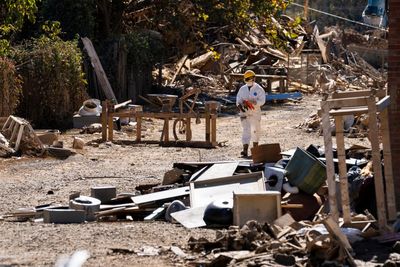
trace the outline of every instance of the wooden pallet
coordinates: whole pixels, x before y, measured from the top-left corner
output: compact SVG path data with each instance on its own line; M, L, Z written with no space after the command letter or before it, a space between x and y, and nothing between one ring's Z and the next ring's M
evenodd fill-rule
M11 151L15 152L19 150L22 142L27 139L32 139L40 151L44 153L45 150L43 144L37 136L29 122L24 119L14 116L9 116L2 128L2 133L9 142L9 148L11 153Z

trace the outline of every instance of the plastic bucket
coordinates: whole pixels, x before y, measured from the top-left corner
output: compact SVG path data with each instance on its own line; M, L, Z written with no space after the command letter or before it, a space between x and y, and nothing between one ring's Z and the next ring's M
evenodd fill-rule
M291 184L296 186L305 192L309 194L313 194L325 183L326 179L326 168L325 164L304 150L300 148L296 148L295 152L288 163L285 169L287 172L287 177L290 183Z

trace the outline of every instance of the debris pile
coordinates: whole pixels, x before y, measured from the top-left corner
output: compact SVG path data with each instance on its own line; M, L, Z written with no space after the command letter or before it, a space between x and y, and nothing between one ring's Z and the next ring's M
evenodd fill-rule
M344 132L346 137L351 138L364 138L368 136L368 114L360 114L362 115L350 116L345 116L344 121ZM317 113L313 113L308 116L305 121L294 127L300 129L301 129L309 133L316 132L322 135L321 121L321 117ZM331 131L334 136L335 133L335 125L334 120L335 119L331 118Z
M386 62L387 46L387 40L382 37L370 33L365 35L349 30L341 30L335 27L327 28L325 34L320 34L316 26L313 31L307 32L302 26L298 25L290 31L294 31L293 39L287 34L278 34L281 39L283 35L288 45L283 49L279 49L259 30L255 28L250 30L246 36L238 36L233 43L217 42L210 50L196 56L185 55L174 64L165 64L162 70L163 85L173 86L184 89L189 87L200 88L211 95L225 95L227 90L231 92L239 87L237 81L242 79L241 73L250 68L258 74L258 80L268 93L284 93L298 91L304 93L328 93L336 91L359 90L370 88L384 88L387 79L386 66L381 62ZM281 21L274 20L281 32L288 32L283 18ZM380 60L379 64L370 60L371 55L380 54ZM158 70L153 73L154 78L160 74ZM368 48L368 53L359 49Z
M215 241L210 241L203 238L195 238L191 237L188 242L189 248L193 251L199 253L207 253L201 262L198 258L194 263L202 263L208 266L260 266L264 265L271 266L277 264L288 266L318 266L325 262L335 262L340 265L347 264L354 265L354 260L351 254L352 250L349 240L353 243L363 240L361 231L353 228L342 228L338 233L336 229L329 228L333 221L330 217L318 222L296 222L288 213L273 222L262 224L256 221L248 221L243 227L232 226L225 230L217 230Z
M372 150L359 146L354 146L346 150L349 169L348 175L352 209L355 213L350 224L339 220L339 225L330 217L326 215L329 211L327 203L328 196L324 160L324 148L312 145L305 149L297 148L287 151L281 152L278 144L265 144L252 149L253 160L217 162L189 162L175 163L172 169L166 172L161 183L138 185L135 192L118 194L116 186L96 186L91 188L90 196L81 196L79 192L71 193L68 205L56 204L48 204L30 208L19 209L2 217L21 221L29 219L46 223L80 223L90 221L143 220L147 221L164 220L173 223L178 223L187 228L206 227L226 228L217 232L215 241L211 241L201 238L191 238L188 243L190 250L202 254L186 259L195 264L206 263L210 266L254 266L254 264L277 264L290 265L294 262L302 266L320 264L326 261L335 261L340 264L354 264L354 253L350 244L368 238L379 235L375 213L374 200L369 193L373 187L372 163L368 160Z

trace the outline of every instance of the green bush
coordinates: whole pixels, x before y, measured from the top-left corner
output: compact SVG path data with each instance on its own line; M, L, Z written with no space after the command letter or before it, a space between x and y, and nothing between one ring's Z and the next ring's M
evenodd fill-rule
M12 61L6 58L0 57L0 116L8 116L14 113L20 100L21 92L22 91L21 86L21 80L20 76L16 72L15 66Z
M81 65L82 61L82 55L77 45L77 41L63 41L57 37L52 39L42 36L18 48L15 55L17 61L21 63L21 67L19 71L23 80L23 100L20 106L20 111L21 115L33 121L36 127L66 128L71 126L73 113L82 105L83 100L87 97L85 89L85 80Z

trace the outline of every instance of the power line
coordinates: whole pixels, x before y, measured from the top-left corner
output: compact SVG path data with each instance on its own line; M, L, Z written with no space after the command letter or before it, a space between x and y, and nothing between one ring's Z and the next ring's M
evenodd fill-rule
M356 21L349 19L336 15L319 10L312 8L308 7L309 10L326 15L337 18L343 20L353 23L368 27L376 29L383 31L388 32L388 30L375 26L357 21ZM299 6L304 8L306 6L296 3L292 2L291 5Z

